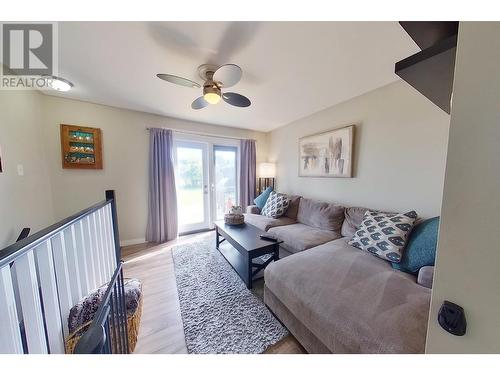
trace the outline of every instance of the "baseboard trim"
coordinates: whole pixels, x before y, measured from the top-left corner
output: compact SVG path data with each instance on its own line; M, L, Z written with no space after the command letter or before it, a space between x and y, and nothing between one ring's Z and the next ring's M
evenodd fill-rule
M121 247L135 245L139 244L144 243L146 242L145 238L135 238L137 239L133 239L120 241L120 245Z

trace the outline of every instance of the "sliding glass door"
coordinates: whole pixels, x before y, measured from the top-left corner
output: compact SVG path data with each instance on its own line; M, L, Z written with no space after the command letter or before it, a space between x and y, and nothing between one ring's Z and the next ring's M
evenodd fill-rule
M234 146L224 146L214 145L214 175L215 215L215 220L220 220L224 218L224 214L228 212L232 205L238 205L239 199L238 200L237 167L237 156L238 148Z
M210 216L208 186L208 149L207 145L203 143L183 141L174 141L175 169L179 231L181 233L191 232L205 229L210 226Z
M188 233L212 228L214 220L221 220L233 205L239 205L239 140L191 135L177 134L174 137L174 152L175 172L178 207L179 234Z

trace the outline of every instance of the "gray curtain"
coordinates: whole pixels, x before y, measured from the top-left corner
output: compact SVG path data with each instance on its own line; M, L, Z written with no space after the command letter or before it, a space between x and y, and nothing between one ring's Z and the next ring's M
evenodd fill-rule
M256 155L255 140L243 139L241 141L240 170L240 180L241 200L241 204L244 210L248 205L252 205L256 192Z
M150 133L149 172L149 207L148 220L146 232L146 241L160 243L176 238L178 233L177 206L177 202L174 171L172 130L151 128Z

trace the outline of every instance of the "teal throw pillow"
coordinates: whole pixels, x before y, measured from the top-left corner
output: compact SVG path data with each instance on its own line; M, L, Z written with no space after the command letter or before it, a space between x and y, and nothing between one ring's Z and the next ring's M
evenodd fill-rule
M257 197L254 200L255 205L261 210L265 205L266 202L273 189L272 187L269 187Z
M411 233L400 263L392 263L393 268L409 273L416 274L423 266L434 266L436 252L438 232L439 222L439 216L425 220L416 226Z

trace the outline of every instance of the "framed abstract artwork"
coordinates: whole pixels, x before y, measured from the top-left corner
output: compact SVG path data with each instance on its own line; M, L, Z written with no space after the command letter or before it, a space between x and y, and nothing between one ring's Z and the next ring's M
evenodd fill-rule
M352 177L352 163L353 147L354 125L331 130L324 132L303 137L299 139L299 177Z

